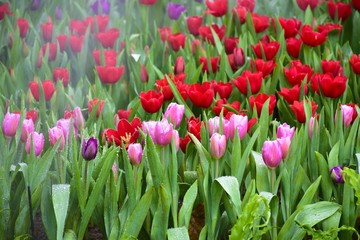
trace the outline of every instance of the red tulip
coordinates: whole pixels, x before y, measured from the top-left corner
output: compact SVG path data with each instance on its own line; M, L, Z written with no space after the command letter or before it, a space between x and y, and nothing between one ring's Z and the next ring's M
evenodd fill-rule
M185 64L184 60L182 56L178 56L180 57L177 57L175 62L174 69L174 74L176 75L184 73L185 68Z
M262 53L263 51L265 56L264 56L266 60L272 60L276 55L280 46L280 43L276 41L274 41L267 43L263 41L260 41L259 43L255 45L251 45L252 48L254 52L258 58L263 58L263 55Z
M125 68L124 66L117 67L107 66L96 66L97 71L100 79L101 81L102 82L106 84L113 84L120 80L124 72Z
M338 31L339 34L342 30L343 26L339 24L331 23L325 23L327 24L319 25L318 24L317 30L318 28L318 32L323 33L323 32L327 34L330 32L334 31Z
M148 78L149 78L147 70L145 65L143 64L141 64L140 71L140 78L143 83L148 82Z
M360 11L360 0L352 0L352 4L355 10L356 9L358 11Z
M52 39L53 24L51 20L51 18L49 18L47 22L43 24L40 24L42 30L42 34L43 38L46 42L50 42Z
M235 85L242 94L246 95L251 94L255 94L259 92L261 88L263 80L263 76L261 72L258 72L252 73L248 70L245 70L242 74L235 79L232 80ZM250 93L247 92L248 88L250 88Z
M202 16L190 16L188 17L187 18L187 26L190 33L195 36L199 35L199 29L202 24Z
M187 133L184 138L181 138L180 136L180 140L179 144L180 148L184 154L185 152L186 154L186 150L187 146L191 139L189 135Z
M318 4L318 0L296 0L296 1L298 5L301 10L305 11L308 6L310 6L311 10L314 10L315 8Z
M327 39L327 32L317 32L312 29L310 25L304 25L302 29L301 30L301 38L304 44L314 47L318 46L324 43Z
M354 73L360 75L360 54L356 55L357 54L353 54L350 59L349 61L351 66Z
M188 132L192 134L200 141L201 141L201 134L200 136L201 127L203 124L203 122L198 118L194 118L196 117L192 116L188 119L187 120L187 128Z
M218 70L220 57L218 56L216 57L210 57L210 61L212 72L214 73ZM202 71L203 72L209 72L209 69L207 59L206 57L200 57L199 62L201 64L203 64Z
M300 50L302 45L302 41L301 39L293 38L290 38L286 39L286 49L289 55L294 58L298 58L300 53Z
M295 37L297 34L302 24L303 23L299 20L295 18L287 19L283 18L279 18L279 22L281 26L284 30L284 34L286 39L289 38Z
M81 36L85 35L86 31L88 27L88 23L84 21L71 19L70 20L69 28L71 33L74 34Z
M139 0L139 3L145 5L153 5L158 1L156 0Z
M262 59L251 59L250 62L250 67L252 70L252 72L257 72L257 71L262 73L263 77L264 78L268 77L273 71L276 66L275 60L265 61Z
M211 0L206 0L206 4L208 8L208 10L204 12L210 14L216 17L221 17L227 13L228 7L228 0L217 0L209 1Z
M116 41L119 36L120 32L119 29L113 28L112 28L105 32L99 32L96 36L97 40L101 43L104 48L113 48L114 45Z
M96 23L98 30L98 32L104 32L108 24L108 16L106 15L96 15Z
M31 120L35 123L38 117L38 112L35 110L33 109L28 111L27 110L26 117L24 118L29 119L33 119Z
M198 107L204 108L208 108L211 106L214 96L214 92L209 82L207 82L200 85L199 83L191 84L188 89L188 96L193 104L194 105Z
M57 41L59 44L60 51L63 52L65 50L68 36L65 34L60 34L62 35L58 35L56 39L57 39Z
M199 33L203 41L207 41L214 46L215 42L211 29L211 28L214 30L214 31L218 36L221 42L222 38L223 39L226 29L225 25L222 25L221 28L216 24L212 24L211 27L207 26L201 26L199 29Z
M168 85L168 81L165 79L159 79L161 80L156 80L155 86L156 86L157 91L162 93L165 101L170 100L172 100L174 96L169 84Z
M262 15L262 16L255 13L252 13L252 20L254 25L255 31L256 33L260 33L264 31L270 26L269 17L264 15Z
M43 45L42 49L42 53L44 56L47 50L48 53L48 60L50 61L54 61L56 59L57 53L57 44L55 43L47 43Z
M294 102L290 107L292 110L295 116L297 121L300 123L305 123L306 119L305 111L304 106L304 101L306 100L304 100L300 102L298 101L294 101ZM318 106L314 101L311 101L312 113L312 115L314 115Z
M71 35L69 40L71 49L74 53L77 53L81 52L83 44L84 38L84 36L80 36L80 37L73 35Z
M223 99L228 99L230 96L233 88L231 83L230 82L226 83L222 82L214 82L213 84L214 92L215 94L219 94L220 98Z
M97 107L96 116L97 117L99 117L102 111L104 103L105 103L104 100L99 100L98 98L94 98L88 101L88 110L91 115L92 110L96 107Z
M20 36L21 38L25 38L27 34L29 26L27 19L23 18L18 18L17 20L17 24L19 28Z
M132 111L132 108L131 108L127 110L119 109L121 110L118 110L117 114L119 118L120 119L124 119L128 120L130 115Z
M115 143L115 145L122 147L124 144L125 148L128 148L129 144L134 143L138 139L139 133L139 132L138 128L141 127L141 122L139 118L134 118L132 122L128 122L128 120L124 119L120 119L120 120L117 125L117 129L105 129L105 135L106 139L109 144Z
M236 113L239 113L240 111L240 103L239 101L235 101L230 104L231 103L228 103L226 99L221 99L217 100L215 105L214 105L212 110L218 117L220 114L222 110L223 112L223 116L228 119L230 113L233 114L226 106L230 107L237 111Z
M185 45L186 35L182 33L170 34L172 33L168 34L168 41L173 50L177 52L178 50L179 52L180 48L184 48Z
M53 82L62 81L63 86L66 87L68 85L69 81L69 73L67 68L55 68L53 71Z
M241 48L235 48L232 54L228 54L227 57L228 57L228 61L233 71L237 71L239 68L243 66L245 62L245 58L243 49Z
M330 0L328 3L328 9L330 17L334 20L337 19L341 21L344 21L350 16L352 11L350 3L334 2L332 1L334 0Z
M268 112L270 116L272 114L276 104L276 99L275 95L269 94L271 95L267 95L263 93L259 93L255 98L254 95L253 95L249 97L250 106L253 110L256 106L257 115L260 116L261 114L262 108L265 102L269 99L270 99Z
M281 88L281 91L278 91L278 94L284 98L288 104L293 104L294 101L299 101L300 99L301 92L302 90L299 85L296 85L291 88ZM304 85L304 95L306 95L308 91L308 89L307 85Z
M153 90L148 90L150 91L140 93L140 101L143 108L146 112L150 113L154 113L159 111L162 105L164 98L163 94L155 91Z
M225 49L225 51L228 55L229 54L233 53L235 49L236 49L239 42L239 38L235 37L225 37L224 43Z
M160 35L162 42L165 42L167 39L169 34L171 34L171 30L172 31L170 27L163 26L163 27L158 29L158 31Z
M247 9L248 11L253 12L254 10L255 4L255 0L237 0L237 2L236 6L239 7L243 7Z
M110 50L104 50L103 53L104 62L105 63L101 64L101 55L100 57L101 51L99 50L95 50L92 52L94 60L95 60L96 65L103 65L111 67L115 67L116 65L116 59L118 54L119 53L112 49L108 49Z
M342 66L341 66L339 61L329 60L322 60L321 62L322 70L324 74L326 73L330 73L334 76L342 76L343 74L343 70Z
M303 64L298 60L294 60L290 63L290 67L289 69L285 67L284 68L284 72L287 79L289 83L293 86L297 85L301 85L302 81L307 77L307 81L308 83L313 73L313 69L309 66L305 64Z
M52 81L50 80L44 80L46 81L42 82L42 86L44 94L45 100L48 101L50 100L55 91L54 85ZM39 83L34 81L33 82L29 82L29 84L30 90L32 94L36 101L39 101L40 97Z
M9 4L10 3L6 2L0 5L0 20L2 20L3 19L5 15L10 15L14 13L10 11L9 8Z
M246 8L241 6L238 6L232 9L232 14L234 18L235 14L238 18L241 24L245 23L246 21L246 17L248 12L248 8L247 10Z
M334 77L330 74L328 73L323 75L321 79L319 80L319 84L321 88L323 95L327 97L333 98L337 98L341 96L344 92L346 88L347 77L343 76L338 76Z

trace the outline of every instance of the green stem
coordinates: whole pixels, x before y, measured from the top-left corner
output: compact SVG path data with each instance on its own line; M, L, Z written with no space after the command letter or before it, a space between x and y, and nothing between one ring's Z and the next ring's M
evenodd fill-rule
M60 184L61 184L65 183L63 177L63 169L61 155L59 151L57 154L58 169L59 173L59 178Z
M88 166L88 161L85 161L85 165L84 180L84 200L86 204L87 200L87 196L88 192L87 190L88 190L87 186L87 182Z
M219 172L219 159L216 159L215 164L215 180L218 176Z
M277 195L276 194L275 183L276 175L275 168L272 168L271 171L271 187L273 194Z

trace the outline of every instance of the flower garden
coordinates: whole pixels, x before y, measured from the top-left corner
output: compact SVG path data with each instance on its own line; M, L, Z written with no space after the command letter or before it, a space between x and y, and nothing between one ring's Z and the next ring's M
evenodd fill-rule
M360 130L359 126L360 100L360 0L180 0L176 1L154 0L103 0L49 1L33 0L29 1L1 1L0 9L0 121L2 125L0 139L0 239L315 239L360 239Z

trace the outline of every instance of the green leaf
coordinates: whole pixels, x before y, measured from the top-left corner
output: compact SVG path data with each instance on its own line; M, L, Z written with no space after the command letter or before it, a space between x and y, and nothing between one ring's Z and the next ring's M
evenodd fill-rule
M300 201L297 206L298 209L301 208L307 204L311 203L314 198L320 183L322 176L319 176L313 184L308 188Z
M196 199L198 191L198 187L197 180L196 180L187 191L185 194L183 201L182 206L179 212L179 226L184 226L188 229L194 203Z
M188 229L184 227L181 227L177 228L171 228L167 230L167 232L168 240L190 240L189 235L187 230Z
M159 156L157 152L154 144L149 134L147 134L146 137L146 143L145 152L144 156L149 165L153 183L156 189L158 189L163 181L164 177L164 172L162 164L161 164Z
M328 158L328 164L330 168L336 166L340 165L339 164L339 159L338 161L340 146L340 141L338 141L333 147L330 152Z
M171 200L171 196L169 192L164 185L165 184L161 184L158 190L158 202L156 211L152 222L151 235L151 239L165 239L166 237L166 232L168 224L169 215Z
M271 190L269 182L268 171L269 173L268 168L264 162L261 154L257 152L253 151L252 150L252 154L254 158L256 166L256 185L258 192L262 192L263 191L267 192L271 192Z
M155 191L154 187L151 187L151 188L147 190L138 203L135 208L126 222L124 227L124 231L121 237L122 240L124 239L128 239L132 236L138 236L144 221L148 213L151 204L154 191Z
M234 206L237 211L237 216L240 212L241 205L240 194L240 187L238 182L236 178L232 176L223 176L218 178L214 180L217 181L229 196Z
M70 185L66 184L57 184L52 186L52 200L56 219L57 225L57 239L63 239L63 235L66 217L69 203L70 189Z
M360 176L355 170L345 167L343 171L342 171L345 176L344 181L349 184L353 188L355 192L355 196L357 197L357 201L356 203L359 207L360 205Z

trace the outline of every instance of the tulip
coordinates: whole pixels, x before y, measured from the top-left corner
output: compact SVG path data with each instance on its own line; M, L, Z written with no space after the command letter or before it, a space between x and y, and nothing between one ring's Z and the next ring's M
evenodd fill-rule
M106 129L104 133L106 139L109 145L110 144L114 143L118 146L128 148L129 144L133 143L137 140L139 135L139 131L138 128L142 126L140 119L138 118L134 118L132 122L127 121L129 120L124 119L120 119L117 125L117 129Z
M230 118L230 124L228 132L231 139L233 139L236 131L240 138L241 139L243 139L247 132L248 128L248 117L246 116L233 114Z
M2 130L3 134L7 137L14 137L16 133L19 124L20 118L20 114L7 112L5 115L2 126Z
M250 62L250 67L252 70L252 72L261 72L263 78L267 78L273 71L276 66L275 60L265 61L262 59L251 59Z
M284 124L279 125L277 129L277 133L276 134L277 138L284 138L289 137L290 139L291 140L293 136L295 129L295 127L291 127L286 123L282 123Z
M91 137L87 140L84 139L82 143L82 155L85 160L88 161L95 159L98 151L98 140L96 139L97 138Z
M180 4L169 2L167 6L167 10L169 18L173 20L177 20L180 16L186 9L186 6Z
M47 22L43 24L40 24L42 30L42 34L43 38L46 42L50 42L52 38L53 26L53 24L50 17Z
M173 136L172 135L173 131L172 124L167 121L167 119L164 119L156 123L155 128L155 137L156 143L161 145L164 146L170 144Z
M99 3L100 1L101 11L101 12L105 14L109 14L110 12L110 10L111 4L109 0L96 0L91 6L92 11L96 14L100 13L99 12Z
M186 35L182 33L170 34L172 33L168 34L168 41L172 49L176 52L180 50L180 48L184 48L185 46Z
M148 82L149 77L147 71L146 66L143 64L141 64L140 73L140 78L143 83Z
M228 99L230 97L233 88L231 83L230 82L226 83L222 82L214 82L213 85L214 90L214 94L218 94L219 95L221 99Z
M220 117L216 116L217 117L210 118L208 121L208 126L209 134L212 135L215 133L219 133L220 125ZM228 120L224 119L222 119L226 121Z
M31 149L30 148L32 143L32 145L34 150L35 156L39 156L43 150L44 146L44 136L42 133L38 133L34 131L30 133L26 141L26 147L25 145L26 151L29 155L31 151Z
M270 25L269 21L269 17L264 15L262 16L255 13L252 13L251 15L255 30L256 33L260 33L266 30Z
M102 64L100 54L100 50L95 50L92 52L94 60L95 60L96 65L103 65L109 67L115 67L116 65L116 59L118 54L119 53L112 49L106 50L104 48L103 55L104 61Z
M300 50L302 45L302 41L301 39L293 38L290 38L286 39L286 49L289 55L294 58L298 58L300 53Z
M208 41L210 44L215 45L215 42L211 29L212 28L214 32L218 35L220 41L222 40L225 34L226 28L225 24L220 27L216 24L212 24L211 27L211 28L208 26L201 26L199 29L199 34L201 37L203 41Z
M61 6L57 5L59 6L56 6L55 11L55 16L57 20L61 20L62 18L62 10Z
M156 0L139 0L139 3L145 5L153 5L158 1Z
M282 159L282 152L280 147L278 141L268 141L268 140L264 142L262 149L262 156L265 164L270 168L276 168L280 163Z
M285 99L288 104L293 104L294 101L299 101L300 99L300 91L302 91L301 87L298 85L296 85L291 88L282 88L280 89L282 90L277 93ZM308 91L308 89L307 85L304 85L304 95L306 95Z
M30 133L34 132L34 123L32 119L25 119L23 120L21 136L21 141L25 143Z
M101 113L105 102L103 101L105 100L99 100L98 98L94 98L88 101L88 109L89 113L91 113L93 109L93 108L97 106L96 117L99 117Z
M25 38L27 34L29 26L27 19L23 18L18 18L17 21L16 21L19 28L20 36L21 38Z
M63 131L60 127L56 126L52 128L49 128L48 132L49 136L50 145L53 147L60 138L60 144L58 150L59 151L60 151L64 148L65 144L65 137Z
M359 55L353 54L350 59L349 62L352 68L352 70L355 74L360 75L360 53Z
M172 102L172 103L169 104L164 114L164 118L169 120L169 121L177 127L179 126L182 120L184 113L185 108L184 105L180 105Z
M224 43L225 49L225 51L228 55L229 54L233 53L235 49L236 49L239 42L239 38L235 37L225 37Z
M191 118L187 120L188 122L187 128L188 132L192 134L200 141L201 139L200 130L201 132L201 127L203 123L201 122L199 118L196 118L192 116L193 117L189 117Z
M69 39L70 47L72 51L72 52L77 53L81 52L84 40L84 36L81 36L79 37L75 35L71 35Z
M245 95L250 94L256 94L260 91L262 84L263 80L263 76L261 72L258 72L252 73L248 70L246 70L242 72L242 74L235 79L233 79L233 82L240 92ZM249 88L251 92L249 94L248 92L248 88Z
M321 88L323 95L327 97L333 98L337 98L339 97L345 92L347 79L345 76L339 76L333 77L332 74L326 73L328 74L323 75L321 79L319 80L319 84Z
M235 101L231 103L228 103L226 99L218 99L212 109L214 113L218 116L220 116L221 111L223 111L223 116L227 117L226 118L230 117L230 114L235 114L227 108L226 107L226 106L230 107L236 111L234 112L239 112L240 110L240 103L239 101Z
M43 55L47 54L46 53L47 51L48 55L48 61L54 61L56 59L57 53L57 44L53 42L49 42L49 43L44 44L41 50Z
M61 81L64 87L66 87L68 85L69 81L69 73L67 68L55 68L53 71L53 80L54 82Z
M297 35L302 23L301 21L295 18L287 19L284 18L280 18L278 19L281 26L284 31L284 34L286 39L290 38L294 38Z
M327 73L331 73L333 77L340 76L344 75L343 74L343 69L339 61L329 60L322 60L321 62L322 70L324 74Z
M216 0L210 1L212 0L206 0L206 4L208 8L208 10L204 13L210 14L216 17L221 17L227 13L228 9L228 0Z
M82 113L80 107L78 107L78 106L74 108L73 112L74 116L73 117L74 125L77 130L82 130L84 127L84 118Z
M183 153L186 153L187 146L188 144L191 140L190 136L187 133L184 138L181 138L180 136L179 141L179 146Z
M2 20L3 19L5 15L10 15L14 13L10 11L9 8L9 3L7 2L3 3L0 6L0 20Z
M298 60L294 60L290 62L290 67L288 68L284 67L284 73L289 83L293 86L298 85L300 86L302 82L305 78L306 77L308 83L313 73L313 70L309 65L303 64Z
M201 16L191 16L187 17L187 26L190 33L195 36L199 35L199 29L202 24L202 21L203 17Z
M343 22L344 21L350 16L352 11L350 3L336 2L336 3L331 0L328 3L328 9L330 17L331 17L334 21L336 17L338 20Z
M220 159L225 153L226 149L226 139L225 135L222 135L218 133L215 133L211 136L210 141L210 152L212 156L216 159Z
M46 81L42 82L42 86L44 94L45 100L48 101L51 99L55 91L54 85L52 81L48 80L44 80ZM32 81L34 82L29 82L30 91L37 102L38 101L40 100L40 92L39 87L40 87L38 82Z
M142 125L141 127L143 132L149 134L155 145L156 143L155 133L155 129L157 122L155 121L144 121L143 123L142 121Z
M340 105L341 111L343 122L345 126L345 127L349 127L350 125L353 121L353 117L354 111L356 112L356 109L355 109L351 106L345 105Z
M252 48L258 59L259 58L263 58L263 53L266 60L272 60L276 55L280 46L280 43L276 41L272 41L268 43L263 41L262 41L255 45L251 45Z
M146 112L151 113L155 113L159 111L162 105L164 98L163 94L155 91L153 90L148 90L150 91L140 93L140 101L143 108Z
M129 144L127 151L130 161L133 165L139 165L141 163L142 159L142 148L141 144L137 143L131 143L133 144Z
M180 145L180 139L178 131L174 129L172 133L172 137L174 140L176 153L179 149Z
M208 84L204 83L201 85L197 83L193 84L192 83L188 89L188 96L193 104L198 107L204 108L208 108L211 106L214 96L214 92L212 88L211 89L211 85L208 81Z
M174 69L174 73L175 75L179 74L184 73L185 68L185 64L184 60L182 56L180 56L176 58Z
M256 110L259 117L260 116L264 103L269 99L270 99L268 109L269 109L268 112L270 116L273 112L276 104L276 99L275 95L269 94L271 95L267 95L263 93L259 93L255 98L253 95L249 97L249 99L250 105L252 109L256 106Z
M283 137L285 138L280 138L276 139L281 150L282 155L282 159L285 159L287 155L291 142L291 138L289 137Z
M65 51L66 46L67 42L67 40L68 36L65 34L61 34L56 37L56 38L59 45L59 48L61 52Z
M104 48L113 48L114 45L119 36L120 32L120 30L115 28L112 28L105 32L99 32L96 36L97 40L101 43Z
M300 102L298 101L294 101L294 102L290 107L292 110L294 114L297 121L301 123L305 123L306 119L304 105L304 100ZM318 106L315 102L311 101L312 115L314 115Z
M211 69L213 73L217 72L218 68L219 68L219 64L220 58L219 56L215 57L210 57L210 59ZM206 57L200 57L199 62L201 64L203 64L202 71L203 72L209 73L209 70L208 61Z
M119 67L101 66L96 66L97 71L100 79L102 83L107 84L113 84L119 81L124 73L125 68L123 65Z
M308 5L311 9L313 11L319 3L318 4L318 0L296 0L297 3L299 7L302 11L304 11L307 9Z
M356 9L358 11L360 11L360 0L352 0L352 4L355 10Z
M300 35L303 42L305 44L312 47L316 47L326 42L327 38L327 32L318 32L314 31L310 25L304 25L301 30L301 34Z
M343 167L341 166L335 166L330 169L330 175L332 180L337 183L340 184L344 183L344 181L342 173Z
M163 27L158 29L161 39L162 42L165 42L167 39L169 34L171 34L171 30L172 31L170 27L163 26Z
M56 126L62 129L64 137L65 137L65 141L66 140L70 137L71 123L72 119L70 118L66 119L64 118L57 120ZM77 136L77 134L76 129L72 129L74 130L74 135Z

